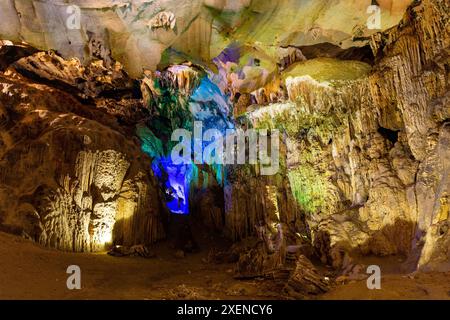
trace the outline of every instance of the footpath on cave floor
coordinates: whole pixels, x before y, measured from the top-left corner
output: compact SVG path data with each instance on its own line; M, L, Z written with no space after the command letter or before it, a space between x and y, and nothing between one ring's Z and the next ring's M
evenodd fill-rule
M189 254L183 259L176 258L173 250L165 243L160 244L155 251L157 257L149 259L137 257L113 257L103 253L68 253L42 247L26 239L0 232L0 299L276 299L278 294L270 289L270 281L258 280L241 281L233 278L233 264L210 264L204 262L208 249L195 254ZM418 274L412 279L405 274L386 274L382 279L382 290L368 290L364 280L338 286L319 298L324 299L450 299L450 273ZM78 265L81 269L81 290L68 290L66 286L67 275L66 270L69 265Z

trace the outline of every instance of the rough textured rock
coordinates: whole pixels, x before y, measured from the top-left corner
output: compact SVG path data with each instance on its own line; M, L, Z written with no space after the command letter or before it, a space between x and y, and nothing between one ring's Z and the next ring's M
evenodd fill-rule
M149 247L148 247L144 245L135 245L130 247L118 245L115 245L108 253L109 255L117 257L132 256L139 256L145 258L151 258L155 257L155 253L152 252Z
M14 65L15 69L22 74L33 78L37 80L45 80L50 84L63 90L71 92L84 99L114 96L117 100L122 96L127 95L131 95L133 88L133 80L128 77L120 63L110 61L107 63L102 60L95 60L85 66L82 65L78 59L74 58L69 60L65 60L52 51L48 52L40 52L19 60Z
M377 61L369 74L350 81L319 82L307 77L286 78L286 89L291 102L279 105L273 104L251 113L250 118L255 126L284 128L288 135L287 146L288 150L287 163L291 186L302 211L306 211L314 245L323 262L331 264L337 268L342 267L349 254L408 255L418 268L442 270L448 267L448 208L447 201L449 184L447 167L448 157L448 51L450 38L446 24L449 12L445 1L420 1L411 6L398 26L382 33L374 34L371 45Z
M92 105L82 104L72 95L51 86L31 81L10 68L0 76L0 103L2 119L1 126L1 149L0 179L1 201L0 223L2 229L21 234L48 246L71 251L93 251L103 249L105 244L114 243L129 245L153 242L163 237L164 233L161 223L162 209L155 180L148 171L150 160L141 152L138 144L129 135L129 130L118 125L116 118ZM73 61L63 62L55 58L52 67L46 68L50 64L46 60L41 68L29 59L41 59L45 55L39 54L31 58L25 58L17 63L24 67L29 61L33 68L39 69L42 77L51 82L55 78L49 75L46 70L65 70L69 69ZM72 77L63 75L67 82ZM68 83L75 87L76 83Z
M360 45L361 42L353 41L355 36L362 37L372 34L375 30L368 30L365 25L369 16L366 3L358 1L337 1L332 7L324 0L311 3L288 0L274 1L264 0L260 1L198 0L190 1L168 0L135 0L127 1L101 0L79 0L68 2L61 0L51 1L5 0L0 5L0 38L19 42L24 41L42 50L55 49L65 58L77 57L86 63L93 57L108 60L110 55L122 63L131 75L139 77L144 69L154 70L160 62L164 63L164 54L172 50L185 53L193 59L209 63L210 58L214 57L236 39L250 43L259 42L264 45L306 45L327 42L349 46ZM381 26L384 30L396 24L410 1L379 0L382 13ZM336 14L336 12L346 12L347 14ZM234 19L229 19L231 13Z
M285 269L293 259L297 263L286 288L299 295L323 293L327 286L305 258L297 258L313 247L322 262L345 270L353 255L408 255L416 267L432 270L449 269L449 114L448 78L449 60L448 0L415 1L400 20L408 1L378 0L383 11L383 33L365 29L367 5L359 1L335 1L332 7L325 1L171 1L132 1L118 5L111 1L73 1L80 6L81 28L67 28L66 1L32 1L10 0L0 3L0 36L14 41L25 41L39 48L58 51L36 53L29 45L0 41L0 109L0 226L4 230L20 233L43 244L65 250L79 251L100 250L108 242L129 247L138 244L146 245L165 236L162 226L165 210L160 189L150 171L151 159L141 152L134 128L139 121L158 134L161 149L173 129L182 127L195 118L193 109L202 116L218 115L226 123L230 114L228 98L233 103L239 126L283 130L281 172L269 177L261 176L258 166L230 166L225 173L198 166L197 180L207 180L204 187L199 181L190 195L197 217L209 228L224 232L233 242L254 238L258 240L238 253L237 276L242 278L291 273ZM209 75L208 97L192 97L205 75ZM354 20L335 11L357 12ZM373 55L366 54L368 37Z
M302 216L290 190L289 183L280 176L273 178L249 176L245 177L246 173L239 172L240 177L232 178L230 185L225 187L224 191L225 205L225 225L232 239L236 240L244 238L255 234L258 226L270 226L271 232L276 232L275 226L280 223L288 225L294 230L299 230L304 231L304 226Z
M302 255L297 260L295 269L289 279L284 289L287 294L293 298L302 299L315 295L323 294L329 290L329 278L328 280L322 275L317 271L313 265L306 257Z

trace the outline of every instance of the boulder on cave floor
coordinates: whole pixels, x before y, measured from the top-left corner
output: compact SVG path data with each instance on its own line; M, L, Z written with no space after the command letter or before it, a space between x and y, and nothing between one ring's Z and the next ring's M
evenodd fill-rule
M292 273L284 288L284 292L289 296L298 299L302 299L310 297L312 295L317 295L322 294L326 292L330 289L330 281L328 277L323 276L305 256L301 255L297 260L295 269Z

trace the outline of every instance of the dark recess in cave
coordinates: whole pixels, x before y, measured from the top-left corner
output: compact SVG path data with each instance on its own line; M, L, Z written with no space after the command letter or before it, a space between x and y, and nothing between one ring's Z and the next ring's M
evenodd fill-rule
M397 131L388 129L383 127L379 127L377 131L385 138L390 141L394 144L398 141L398 129Z

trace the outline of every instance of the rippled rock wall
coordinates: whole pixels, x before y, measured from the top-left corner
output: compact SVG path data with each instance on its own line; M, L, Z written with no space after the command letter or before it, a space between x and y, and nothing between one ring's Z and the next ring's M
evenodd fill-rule
M448 211L449 173L446 168L448 160L448 65L449 34L446 25L449 13L445 1L423 1L410 7L399 26L373 36L371 44L376 60L371 73L356 80L321 83L307 77L287 78L286 85L290 102L280 105L272 105L250 114L256 126L285 128L288 134L288 170L292 188L302 210L307 212L307 221L312 230L313 243L323 261L339 268L349 262L348 254L371 254L382 255L401 254L409 257L410 268L449 269Z
M139 143L131 138L134 132L123 125L128 117L127 113L121 112L121 104L106 98L97 100L98 106L85 100L94 89L83 86L77 89L77 79L81 79L82 68L73 61L65 61L55 56L40 53L22 60L2 74L0 82L1 133L0 195L1 199L0 224L2 230L17 233L51 247L71 251L90 251L103 250L105 244L118 243L129 245L154 242L164 236L161 220L162 208L155 179L148 170L149 159L140 151ZM25 78L15 70L35 68L40 74L33 73L37 78L48 80L48 85ZM90 67L108 78L108 73L100 61ZM57 88L63 81L67 87L72 88L70 93ZM109 108L110 114L103 110L112 104L117 106L117 110ZM103 84L107 87L111 82L107 78ZM125 109L133 107L131 99ZM122 80L129 81L122 73ZM99 80L96 85L103 86Z

